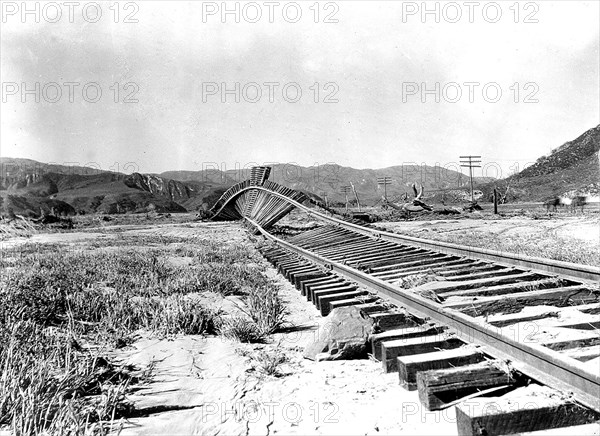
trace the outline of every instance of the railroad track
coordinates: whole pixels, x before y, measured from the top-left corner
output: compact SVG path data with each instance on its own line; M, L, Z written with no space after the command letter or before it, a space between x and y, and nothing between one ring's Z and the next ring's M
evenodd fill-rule
M422 404L431 411L455 405L459 434L470 435L509 434L597 422L600 418L600 372L586 363L600 357L600 292L598 288L600 272L598 268L467 247L399 235L341 220L309 208L274 185L256 184L235 189L245 200L236 200L238 213L269 242L260 250L325 316L336 308L354 305L375 320L381 331L370 337L373 357L381 361L384 372L398 372L401 385L408 389L418 389ZM282 216L282 209L263 214L260 208L247 208L248 199L262 198L274 203L299 208L322 222L322 226L285 238L270 233L260 223L274 224L273 215ZM515 399L480 399L478 408L459 400L484 393L503 393L526 381L548 386L563 394L528 402L525 408L515 407ZM412 281L435 279L411 291ZM253 213L244 214L241 205ZM226 210L227 201L219 209Z

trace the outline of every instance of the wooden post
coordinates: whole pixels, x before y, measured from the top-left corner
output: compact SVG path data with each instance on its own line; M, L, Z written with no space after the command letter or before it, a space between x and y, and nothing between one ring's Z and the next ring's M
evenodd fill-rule
M353 183L351 181L350 183L351 187L356 199L357 204L359 211L360 213L361 211L361 207L357 193Z
M498 195L497 190L495 187L493 192L494 210L494 214L498 214Z

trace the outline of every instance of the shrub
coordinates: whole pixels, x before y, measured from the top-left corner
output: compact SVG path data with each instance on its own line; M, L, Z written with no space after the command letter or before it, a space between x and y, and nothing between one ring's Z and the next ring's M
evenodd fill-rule
M223 320L219 327L219 331L224 337L246 343L260 343L265 342L267 336L252 319L244 316L237 315Z
M249 314L255 322L258 328L263 334L268 335L274 333L282 328L285 322L285 317L287 313L285 306L278 294L277 288L270 284L260 288L254 288L250 290L247 300Z

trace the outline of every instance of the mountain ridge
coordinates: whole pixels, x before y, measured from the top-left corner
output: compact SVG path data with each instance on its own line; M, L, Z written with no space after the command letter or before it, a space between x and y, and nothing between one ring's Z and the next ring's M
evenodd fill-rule
M154 174L133 173L125 174L88 167L47 164L29 159L0 157L0 194L4 214L10 208L15 213L35 215L55 209L65 214L83 213L170 212L193 211L210 208L231 185L249 178L250 167L224 171L209 169L201 171L177 170ZM376 182L378 178L386 176L393 180L387 188L388 199L396 201L405 194L412 195L412 184L423 185L426 199L431 202L443 201L458 202L468 200L469 177L451 168L410 163L377 169L358 169L332 164L305 167L294 164L272 164L270 180L296 190L320 197L328 196L329 202L345 203L342 187L353 184L363 205L379 205L385 189ZM474 178L474 184L484 200L489 200L494 188L498 188L508 201L540 201L558 195L598 195L600 191L600 125L588 130L576 138L557 147L520 172L499 180L484 177ZM347 195L354 202L353 192Z

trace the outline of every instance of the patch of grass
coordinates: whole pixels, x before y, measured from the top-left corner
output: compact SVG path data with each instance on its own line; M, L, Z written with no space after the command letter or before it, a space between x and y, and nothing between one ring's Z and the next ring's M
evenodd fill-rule
M74 337L74 333L67 328L58 334L32 321L23 321L13 324L11 329L3 328L0 332L1 339L0 354L0 426L7 426L16 436L42 433L68 435L84 434L82 429L89 429L87 434L100 435L107 434L115 417L119 415L125 406L124 394L130 379L97 354L81 349Z
M219 327L220 334L226 338L245 343L261 343L266 341L267 336L252 319L245 316L237 315L223 320Z
M34 225L28 220L19 218L13 219L0 219L0 241L9 239L17 237L30 237L36 233L36 229Z
M288 361L288 360L284 353L279 350L275 349L268 351L262 350L253 357L254 369L263 375L279 377L283 375L280 371L280 366Z
M114 419L127 415L129 407L124 397L133 378L130 373L120 371L106 356L109 349L128 344L140 329L153 332L158 335L215 333L219 326L226 334L247 342L261 342L282 323L283 308L275 290L263 272L260 256L249 247L221 244L214 242L175 237L119 235L95 240L91 250L86 241L82 250L73 250L73 246L65 244L40 245L27 244L2 251L0 266L0 427L8 426L16 436L48 433L64 435L103 435L114 429ZM221 322L221 310L210 303L213 294L239 295L247 299L254 313L252 317ZM187 257L183 263L169 261L174 257Z
M259 330L266 335L274 334L284 326L287 313L285 305L278 294L278 290L275 286L270 284L261 288L252 288L247 298L247 302L249 310L249 314L257 325Z

